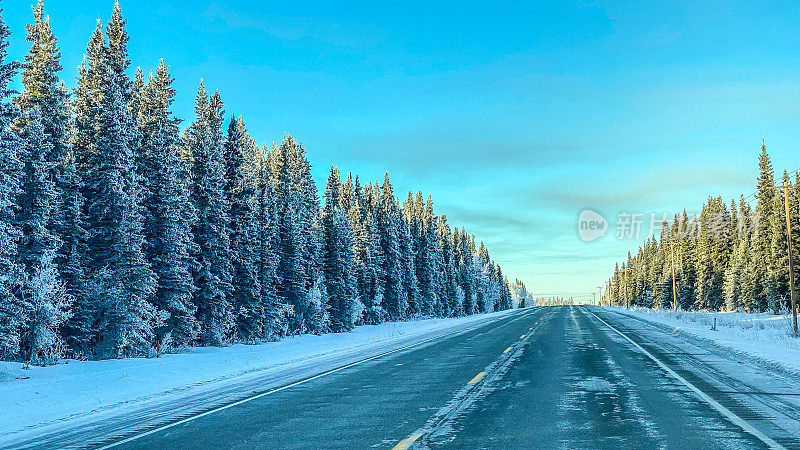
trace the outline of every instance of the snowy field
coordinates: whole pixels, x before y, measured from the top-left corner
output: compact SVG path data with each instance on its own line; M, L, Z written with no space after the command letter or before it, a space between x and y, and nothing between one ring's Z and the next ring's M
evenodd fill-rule
M638 318L652 323L665 325L671 327L673 333L681 333L710 341L720 348L745 354L780 365L789 370L800 372L800 338L792 336L790 315L777 315L766 313L752 314L723 312L677 311L633 307L629 309L617 307L603 307L603 309ZM716 320L716 330L711 330Z
M304 335L258 345L238 344L222 348L193 348L185 353L164 355L156 359L133 358L116 360L88 361L69 360L53 366L24 368L20 363L0 362L0 396L4 405L0 410L0 447L20 437L37 433L39 429L58 427L63 423L96 419L128 409L132 410L156 399L176 401L236 383L273 372L301 377L320 372L336 365L344 364L427 339L464 331L502 318L521 310L508 310L500 312L450 319L433 319L357 327L353 332L319 335ZM295 381L287 378L282 383Z

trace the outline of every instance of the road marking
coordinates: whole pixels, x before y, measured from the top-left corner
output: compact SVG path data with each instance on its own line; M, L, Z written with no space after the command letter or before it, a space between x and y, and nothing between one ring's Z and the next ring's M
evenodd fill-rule
M513 347L509 347L503 351L503 354L505 354L509 352L512 348Z
M455 331L434 337L389 351L329 370L321 373L286 385L271 389L213 409L164 425L142 433L136 434L125 439L110 443L99 448L99 450L104 450L133 441L138 439L194 420L199 418L243 404L262 397L282 391L355 366L389 355L433 341L465 333L483 326L492 324L512 315L500 317L500 318L465 329ZM537 309L525 311L513 320L516 320L530 314L534 314L540 310Z
M478 382L482 379L483 379L487 372L483 371L479 373L468 382L467 384L474 384Z
M727 418L732 422L742 428L744 431L760 440L772 449L786 449L784 447L754 427L749 423L712 398L673 370L637 343L598 316L593 312L587 310L600 321L632 344L644 354L670 375L690 389L698 397Z
M416 433L402 440L396 445L391 450L405 450L409 448L414 442L423 435L420 433Z
M520 336L520 339L524 339L526 335L527 334L524 334Z
M457 393L448 405L442 408L421 427L417 429L414 433L423 436L429 436L445 423L449 420L453 420L478 399L480 395L488 389L487 383L491 383L503 375L510 365L523 350L524 346L520 345L513 354L505 358L501 357L496 360L487 367L486 370L480 373ZM485 376L488 370L490 373L488 381L482 384L475 386L471 386ZM552 310L542 315L553 315ZM504 353L504 354L512 349L510 346ZM540 308L537 312L544 310ZM423 437L423 448L425 443Z

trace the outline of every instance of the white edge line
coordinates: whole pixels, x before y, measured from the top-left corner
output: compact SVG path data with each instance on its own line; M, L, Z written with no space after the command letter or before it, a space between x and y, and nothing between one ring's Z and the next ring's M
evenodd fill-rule
M709 396L673 370L633 340L605 321L592 311L586 309L596 318L636 347L644 354L670 375L692 390L694 394L726 417L736 425L740 427L746 432L754 436L773 449L786 449L784 447L754 427L749 423Z
M361 364L376 359L439 339L447 337L451 335L465 332L486 324L481 324L470 328L458 330L411 344L367 358L342 366L338 367L304 379L279 387L215 408L208 411L185 418L112 443L106 445L99 448L99 450L103 450L115 447L135 440L194 420L229 408L240 405L277 392L309 382L314 380ZM537 309L525 311L520 316L537 311ZM491 323L502 318L488 322Z

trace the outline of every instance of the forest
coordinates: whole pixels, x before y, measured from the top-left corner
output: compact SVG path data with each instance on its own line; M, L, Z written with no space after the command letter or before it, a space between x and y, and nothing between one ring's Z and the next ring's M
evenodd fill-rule
M193 346L219 346L234 342L256 343L302 333L346 332L357 325L431 317L452 317L512 308L512 286L482 242L462 228L451 228L445 215L435 215L431 197L411 192L400 204L389 178L366 182L333 166L321 196L312 178L305 148L287 133L278 144L259 145L248 132L243 117L226 114L219 90L209 92L201 81L196 95L195 115L185 128L170 110L176 94L168 67L163 60L149 73L137 68L131 77L126 22L117 2L106 25L99 21L88 43L72 90L59 78L61 53L41 0L26 31L30 48L22 61L8 61L9 29L0 15L0 358L42 365L64 358L96 359L152 356ZM20 93L10 88L16 76L22 76ZM523 283L516 281L513 290L527 296Z
M799 281L797 259L800 255L800 229L797 224L800 213L800 173L784 171L777 181L763 138L759 158L756 192L727 204L720 196L708 198L698 214L679 213L675 215L671 223L663 222L659 236L649 237L634 256L629 251L625 262L616 265L612 277L608 280L603 298L604 303L614 305L713 311L770 312L790 311L789 248L793 257L793 277ZM787 222L791 227L791 244L787 236ZM673 295L673 272L675 282Z

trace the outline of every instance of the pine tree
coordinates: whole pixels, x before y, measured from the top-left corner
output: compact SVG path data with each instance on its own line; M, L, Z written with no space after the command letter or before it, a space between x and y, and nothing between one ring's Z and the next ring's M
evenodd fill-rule
M386 320L387 312L382 308L383 298L383 286L381 274L382 258L380 246L380 237L375 219L372 190L370 185L364 191L356 176L352 200L344 196L343 203L349 202L348 218L353 232L353 240L354 262L356 273L359 296L364 306L363 321L368 324L377 324ZM348 176L348 184L352 177Z
M87 187L92 196L88 198L88 251L91 256L90 267L93 271L95 304L99 305L98 324L99 337L95 352L100 357L120 357L149 353L152 345L154 328L159 325L163 316L148 301L155 292L155 280L143 252L144 239L142 227L143 213L140 180L135 171L132 151L128 144L126 127L129 121L119 86L113 82L113 71L106 70L99 121L97 125L96 146L98 164L87 173Z
M43 1L39 0L37 6L33 7L34 23L27 25L27 41L31 42L31 47L25 58L25 65L22 74L22 83L24 90L14 101L23 113L30 113L38 107L45 136L50 146L50 150L43 158L51 164L48 176L56 185L56 189L60 189L59 174L70 150L68 139L70 119L68 101L68 94L63 88L58 73L63 69L60 62L61 54L48 17L44 15ZM22 115L20 127L24 126L26 119ZM55 207L56 212L61 208Z
M341 195L342 188L338 169L332 166L324 194L325 200L325 207L322 214L322 222L324 237L324 275L331 329L335 332L350 331L360 319L363 307L358 296L358 290L354 264L353 241L349 223L342 208Z
M383 297L383 308L387 313L390 320L400 320L405 318L408 303L407 292L403 283L404 268L401 250L401 235L400 224L402 220L388 175L386 172L377 202L379 206L377 210L378 228L380 236L380 244L383 261L382 273L384 290Z
M443 280L440 297L444 299L443 304L444 315L450 317L456 317L463 314L463 308L462 301L457 298L456 291L457 285L456 281L455 256L453 250L452 234L448 225L446 216L442 215L439 219L437 229L439 250L442 256L441 268L441 279Z
M22 190L19 200L20 211L18 219L23 235L19 248L19 258L26 271L26 284L23 296L25 330L22 345L24 358L35 364L46 364L54 362L63 354L64 346L58 329L69 316L68 309L72 301L64 286L64 282L59 279L55 263L56 252L61 246L61 239L50 229L60 196L50 170L56 164L47 160L52 154L52 145L45 132L38 106L24 115L24 124L21 135L24 145L24 164Z
M209 99L201 79L195 107L196 119L186 131L184 140L186 148L185 152L190 158L191 175L190 198L196 209L197 219L192 230L196 245L194 256L197 262L194 271L196 288L194 300L201 329L201 343L208 345L221 345L230 338L234 323L230 304L232 287L231 282L232 270L230 256L229 206L225 193L225 163L223 153L223 140L221 128L223 118L222 103L217 90Z
M191 257L192 241L191 227L195 219L195 212L186 186L182 181L188 169L185 162L178 157L179 133L178 126L180 121L172 116L170 109L175 95L168 67L161 60L154 77L150 76L147 84L139 94L138 117L140 141L138 166L143 178L146 212L144 227L147 259L152 266L156 281L156 291L153 301L156 308L170 314L165 324L156 331L159 344L179 347L188 345L198 337L199 325L194 315L196 310L192 297L194 290L191 269L194 262Z
M49 17L44 15L44 3L40 0L33 9L34 23L27 25L27 41L31 42L31 47L25 58L25 67L22 73L23 92L14 100L23 113L31 113L34 109L38 109L49 151L43 158L49 164L48 177L54 184L57 195L52 201L53 213L47 228L60 238L63 243L55 258L60 279L64 282L69 294L75 298L85 297L83 257L81 241L85 239L85 232L82 225L83 199L80 193L80 180L76 175L69 137L71 118L69 108L69 93L57 74L63 69L60 62L61 57L56 38L50 25ZM80 315L83 311L82 305L74 306ZM18 127L25 126L24 115Z
M87 255L87 234L84 212L85 201L82 194L82 181L78 174L73 154L69 154L65 162L61 180L63 188L62 195L62 210L59 234L63 242L61 249L56 259L61 278L64 280L67 291L74 300L71 310L71 315L62 328L61 333L67 345L76 357L81 357L90 354L89 344L93 337L95 308L91 301L87 284L87 270L85 266Z
M22 152L21 141L11 128L18 116L18 110L7 100L14 92L8 87L21 65L14 61L7 62L7 49L10 32L3 18L0 9L0 356L14 357L19 354L23 326L22 319L22 289L25 281L23 268L17 261L17 243L22 234L16 225L15 208L16 198L20 191L21 167L20 153Z
M771 188L774 184L774 174L770 159L767 153L765 144L762 137L761 153L759 157L759 176L757 182L757 200L755 214L752 219L754 223L753 247L751 252L754 287L750 309L757 311L765 311L768 307L768 293L775 290L769 275L774 272L771 260L772 229L770 221L775 209L774 205L775 193Z
M278 233L278 211L275 200L273 185L269 177L269 171L262 156L256 164L259 168L258 173L260 174L256 180L258 204L258 226L257 235L258 242L257 269L258 283L260 291L259 295L265 314L265 322L262 327L264 339L284 336L288 331L289 319L293 311L291 306L283 302L278 295L277 289L281 282L277 270L279 262L278 248L280 243Z
M710 197L703 207L700 219L700 230L697 244L698 250L698 271L696 308L717 310L722 306L723 298L722 288L724 273L730 259L730 216L721 197Z
M72 138L72 146L75 153L75 160L77 173L84 181L89 177L88 172L99 164L97 160L97 147L96 136L100 119L103 84L103 78L106 71L105 65L106 53L105 40L101 21L98 19L95 29L90 39L85 52L84 59L79 67L79 75L77 85L73 93L74 127ZM91 188L85 181L82 187L82 194L85 199L92 198Z
M265 335L264 325L266 320L264 306L260 298L260 290L257 280L256 265L257 249L255 245L257 238L257 231L255 193L255 185L246 179L244 168L245 157L253 153L252 148L256 145L247 132L241 115L238 119L232 117L229 123L224 150L226 168L225 179L225 192L230 209L229 213L231 236L230 258L233 264L232 291L231 302L237 312L237 336L244 341L252 341Z
M401 214L396 215L399 242L400 260L402 275L402 286L405 293L407 309L406 315L420 315L420 310L418 284L415 263L416 254L413 247L411 231L408 223L403 218Z

